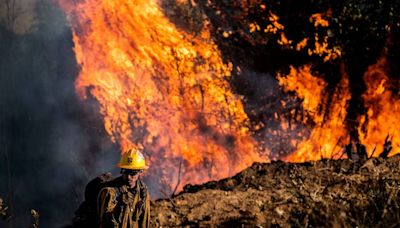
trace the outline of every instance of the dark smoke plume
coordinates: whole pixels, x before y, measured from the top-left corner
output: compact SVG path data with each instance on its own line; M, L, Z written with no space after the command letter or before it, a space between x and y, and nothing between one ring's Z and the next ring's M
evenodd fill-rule
M72 35L64 15L54 3L46 0L36 2L35 17L35 27L25 34L15 34L2 23L0 27L0 187L0 195L9 207L9 211L13 216L10 222L0 221L0 227L28 227L30 223L30 209L36 209L40 214L40 227L60 227L69 223L74 211L82 200L83 189L88 180L114 167L118 157L118 153L102 130L102 123L94 102L92 107L82 104L75 94L74 83L78 70L73 50Z

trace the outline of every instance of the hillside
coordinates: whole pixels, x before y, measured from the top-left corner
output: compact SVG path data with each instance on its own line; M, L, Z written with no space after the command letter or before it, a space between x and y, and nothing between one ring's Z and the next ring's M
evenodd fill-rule
M233 177L200 185L187 185L182 193L170 199L157 200L152 205L152 226L162 227L193 226L207 227L211 226L224 227L242 226L247 227L279 227L296 226L319 227L356 227L393 227L400 224L400 204L400 177L399 173L400 163L400 156L395 156L389 159L375 158L366 161L336 160L324 160L299 164L285 163L279 161L266 164L255 163L247 169Z

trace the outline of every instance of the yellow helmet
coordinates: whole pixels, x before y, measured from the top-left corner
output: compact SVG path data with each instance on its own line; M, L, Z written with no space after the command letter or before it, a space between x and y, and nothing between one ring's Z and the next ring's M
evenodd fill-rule
M123 154L119 163L117 166L118 167L124 169L137 170L141 170L148 169L148 167L145 162L145 159L143 155L139 150L135 149L131 148L133 149L130 149L124 153Z

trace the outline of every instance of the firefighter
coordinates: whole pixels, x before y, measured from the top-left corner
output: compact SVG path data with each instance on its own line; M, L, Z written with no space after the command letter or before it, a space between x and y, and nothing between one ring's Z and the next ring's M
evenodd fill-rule
M135 149L131 149L122 155L120 162L117 166L121 169L121 176L116 178L111 186L104 187L100 192L98 196L98 213L100 225L100 228L124 228L149 227L150 219L150 200L148 191L146 185L141 181L142 172L148 168L145 162L143 154L139 151Z

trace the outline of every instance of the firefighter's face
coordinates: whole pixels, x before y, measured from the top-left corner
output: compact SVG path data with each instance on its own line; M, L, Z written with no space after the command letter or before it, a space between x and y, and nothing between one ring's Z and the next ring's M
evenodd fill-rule
M136 187L135 186L137 181L142 171L138 170L125 170L121 173L123 173L123 176L124 180L130 188Z

